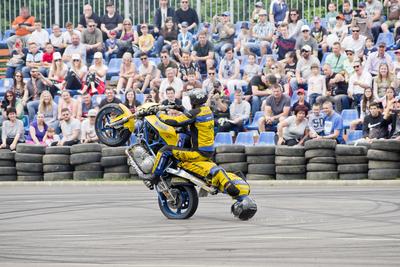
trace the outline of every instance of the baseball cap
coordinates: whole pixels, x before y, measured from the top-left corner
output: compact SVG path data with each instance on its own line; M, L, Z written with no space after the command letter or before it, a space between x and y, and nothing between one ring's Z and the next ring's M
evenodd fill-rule
M186 28L186 27L190 26L187 24L189 23L185 21L181 23L181 26Z
M321 21L320 17L316 16L315 16L313 20L314 24L316 22L321 22Z
M303 25L301 28L301 32L306 31L310 31L310 27L307 25Z
M103 59L103 56L101 52L97 52L94 54L94 58L97 59Z
M360 2L358 5L359 8L365 8L366 7L366 3L364 2Z
M241 29L249 29L249 23L247 22L243 22L241 25Z
M303 50L306 51L311 52L312 48L308 45L304 45L301 49L303 52Z
M229 11L226 11L222 13L222 16L230 16L231 15Z
M213 82L213 87L215 88L219 88L221 85L221 83L217 80Z
M384 42L379 42L378 47L386 47L386 43Z
M345 20L345 18L343 14L338 14L340 15L336 16L336 19L339 20Z
M58 60L62 59L61 54L59 52L55 52L53 55L53 60Z
M347 48L346 47L345 52L350 52L354 53L355 52L353 48Z
M301 88L297 90L297 95L300 94L301 94L305 95L305 90L302 88Z
M72 54L72 58L71 56L72 60L80 60L81 58L79 54Z
M255 3L255 6L258 7L263 7L264 6L263 2L259 1Z
M313 63L312 65L311 63L311 68L319 68L320 67L318 63Z
M97 111L94 109L90 109L88 112L88 117L96 117L97 115Z
M265 10L261 10L258 15L261 16L266 16L267 15L267 11Z

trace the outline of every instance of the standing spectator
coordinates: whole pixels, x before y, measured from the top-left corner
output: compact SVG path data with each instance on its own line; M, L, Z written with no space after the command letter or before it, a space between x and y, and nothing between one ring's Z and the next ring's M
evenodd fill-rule
M311 36L315 39L318 44L318 47L322 49L322 52L326 52L328 48L327 39L328 32L327 31L321 24L321 19L318 17L314 17L314 26L311 30Z
M288 25L289 37L289 38L293 38L297 39L299 36L301 31L301 27L305 24L304 23L301 19L300 15L299 10L295 9L291 9L289 13Z
M153 36L148 32L148 28L147 24L141 24L140 29L142 33L142 34L138 39L138 43L139 49L135 52L134 56L137 57L138 57L143 53L144 53L149 56L153 56L154 52L154 48L155 40Z
M108 104L115 103L113 104L118 104L122 103L119 99L115 97L115 93L113 88L106 88L105 94L106 96L106 98L105 98L101 101L99 105L99 109L100 109L104 106Z
M81 125L81 135L80 140L81 138L81 143L97 143L99 140L95 130L95 124L96 120L97 112L95 109L91 109L88 113L88 118L83 121Z
M67 73L66 79L66 83L65 88L68 90L74 90L72 91L80 90L82 89L84 85L84 81L88 70L87 69L86 65L83 63L79 54L73 54L71 58L72 58L72 63Z
M118 95L121 91L123 92L125 91L133 88L133 84L137 76L136 66L132 60L132 55L127 52L123 54L122 63L120 67L119 78L116 90Z
M90 4L86 4L83 8L83 14L81 15L77 29L82 32L89 26L90 22L90 21L94 21L95 25L100 27L101 23L99 16L95 13L94 13L91 5Z
M134 88L138 89L143 93L148 93L148 88L150 85L150 81L159 79L160 73L156 66L151 62L149 60L147 54L143 53L142 53L140 57L140 59L142 63L139 67L139 74L137 79L134 85Z
M87 29L85 29L82 33L82 42L86 47L86 59L88 64L91 64L93 59L93 55L97 52L102 52L103 46L103 41L102 32L97 28L96 27L96 22L93 20L88 20L88 24Z
M308 113L308 109L303 106L297 106L294 110L294 115L291 116L285 119L278 124L277 133L278 136L277 145L286 145L291 146L300 145L304 145L304 143L309 134L308 121L306 117Z
M24 114L24 108L21 102L21 99L16 98L16 96L14 92L10 90L7 90L4 98L1 102L1 104L3 120L6 120L7 118L7 109L11 107L16 109L16 115L17 119L22 119L22 118Z
M29 43L29 52L26 57L26 66L22 68L22 70L24 78L29 78L30 76L30 72L32 68L37 67L35 68L39 68L42 66L42 62L43 54L39 49L38 45L35 43Z
M58 117L58 108L57 104L53 101L53 98L49 91L43 91L40 97L38 109L38 114L43 114L45 124L53 128L58 128L59 124Z
M63 91L61 95L61 97L58 104L58 120L62 121L64 114L63 116L63 111L64 109L68 109L69 111L69 116L73 118L77 118L78 106L78 101L72 98L69 92L70 91Z
M383 115L380 107L378 102L372 102L369 107L369 114L365 116L362 129L363 131L363 137L366 141L370 142L374 139L388 138L389 131L388 127L390 123L389 117Z
M38 113L35 120L30 124L29 131L29 135L26 141L26 143L39 145L43 144L43 139L47 131L48 127L44 120L44 114L40 113Z
M277 26L282 22L286 22L288 21L289 13L289 8L285 0L278 0L274 1L271 1L270 7L269 18L271 23L275 24L275 26Z
M282 23L279 28L280 32L280 34L274 34L273 37L274 43L273 47L277 50L278 60L283 60L288 52L294 51L295 49L296 39L293 37L289 37L288 24L286 23Z
M267 12L264 10L259 13L259 20L257 24L253 27L252 32L252 36L255 40L255 42L250 42L246 45L249 47L250 51L260 56L267 54L267 50L271 48L271 43L273 40L273 36L276 30L275 25L271 22L267 22Z
M299 86L305 89L307 89L307 81L311 74L311 66L314 64L318 64L320 63L317 57L311 54L312 48L308 45L306 45L301 48L301 56L297 64L296 69L296 79L291 79L290 82L290 86L294 94L297 90Z
M31 34L28 40L28 43L34 42L35 43L40 47L38 48L44 49L46 44L49 42L49 35L47 31L43 29L42 30L42 25L41 21L37 20L36 20L34 24L34 29L35 29Z
M87 92L92 95L95 94L104 94L105 88L106 76L108 68L103 62L102 52L96 52L94 55L94 64L89 67L89 71L86 78L86 82L85 85L80 93L84 93Z
M353 17L353 13L352 6L349 0L344 0L343 3L343 12L342 12L345 19L345 23L346 25L350 25L352 21Z
M332 29L333 29L336 23L336 17L340 14L337 12L337 8L335 3L331 2L329 3L328 4L328 8L327 6L328 11L325 18L327 22L327 28L330 33Z
M393 64L391 56L387 53L385 52L386 48L386 43L382 42L378 44L378 51L374 52L369 55L365 64L365 69L373 75L376 76L378 73L378 67L382 64L386 64L389 68L389 72L392 72L393 68Z
M309 137L312 138L316 138L323 135L324 126L323 123L324 119L324 115L321 111L321 105L318 103L314 103L312 106L312 113L311 111L308 117L309 127Z
M325 63L330 65L334 73L339 73L343 71L344 71L344 63L347 57L342 51L341 49L341 45L339 42L335 42L332 47L332 53L329 54L326 58Z
M181 0L180 5L180 9L179 9L175 11L174 20L177 25L178 25L179 29L181 29L182 25L181 25L184 21L188 23L188 30L193 33L194 33L195 29L199 24L199 20L197 12L192 8L189 5L189 0Z
M89 116L88 115L89 110L94 109L98 110L98 106L95 100L94 102L91 97L90 94L86 93L87 94L83 94L82 98L79 100L78 101L78 107L77 118L81 121Z
M10 90L14 93L17 99L21 99L22 100L25 93L27 89L26 88L25 83L23 79L23 76L21 71L16 71L14 74L13 80L13 84Z
M100 28L103 33L103 40L105 40L110 37L110 33L113 32L118 33L122 30L123 26L123 18L116 10L114 5L114 1L109 1L106 5L106 14L103 15L100 20Z
M234 99L233 103L229 106L229 120L222 120L223 124L218 124L218 132L229 132L233 130L236 133L244 131L244 126L245 122L249 120L250 116L250 112L251 108L249 102L243 99L243 93L241 89L236 89L234 93Z
M364 71L360 61L356 61L353 63L353 67L355 71L350 77L349 82L348 93L348 97L353 100L353 104L360 114L360 103L364 95L364 91L368 88L371 88L372 84L372 77L371 75L368 71Z
M64 52L63 57L63 61L67 63L70 66L72 64L73 58L72 58L74 54L76 54L80 55L80 58L82 62L82 64L86 64L87 60L86 59L87 52L86 51L86 46L80 42L81 39L79 34L73 33L71 37L71 44L67 46Z
M167 36L163 39L167 41L166 44L165 48L170 49L172 40L178 40L180 48L182 49L191 51L191 50L193 43L193 35L192 33L188 31L188 23L183 21L182 26L180 32L177 37L175 34L175 30L173 27L173 31L170 31L169 37ZM168 22L168 27L170 27L173 22L172 23L172 18L166 22Z
M234 58L233 48L229 47L225 50L225 55L224 59L220 62L219 67L218 76L219 74L219 80L222 84L224 86L229 90L229 94L233 94L236 88L241 89L241 87L247 85L247 81L241 80L240 73L240 64L239 60Z
M133 29L132 21L129 19L124 19L122 32L120 38L117 42L118 46L118 53L117 57L119 58L122 57L125 52L129 52L133 55L139 49L138 46L138 39L139 37L137 31Z
M61 127L62 139L56 143L51 144L53 145L62 146L71 146L75 144L78 144L80 139L80 127L81 127L80 123L78 119L72 117L71 114L70 110L67 108L63 108L61 111L61 116L62 120L61 123Z
M59 25L57 24L53 24L52 27L52 32L49 37L49 40L50 42L53 46L56 51L61 53L62 55L67 45L67 43L61 30Z
M65 42L66 46L71 45L72 43L72 36L73 34L77 34L79 37L81 34L82 33L78 30L74 29L74 24L71 22L66 22L65 25L65 32L62 33L62 37L64 42Z
M362 35L360 35L360 28L357 26L353 26L351 30L352 34L344 38L342 42L342 46L343 50L350 49L354 50L357 57L362 57L364 50L365 43L366 39L366 37Z
M166 89L170 87L174 88L174 90L176 93L176 97L179 98L181 97L181 92L183 89L183 83L181 79L177 77L176 78L176 73L177 69L170 67L166 69L166 78L165 78L161 81L160 88L159 93L160 91L160 99L163 100L166 98Z
M25 64L26 56L23 50L23 45L21 39L16 39L14 47L11 53L11 57L7 63L6 78L12 78L17 71L21 71Z
M15 18L11 25L11 29L15 30L15 35L12 36L7 39L7 45L10 53L10 55L17 39L21 40L24 47L28 42L28 40L31 34L35 29L34 27L35 17L31 16L28 7L22 6L20 10L19 16Z
M312 48L312 54L317 57L318 55L318 43L310 33L310 29L308 25L303 25L301 28L301 32L302 32L301 36L297 38L295 47L298 60L301 56L301 48L302 48L306 45L307 45Z
M377 76L373 78L373 91L374 97L378 100L382 99L385 95L387 88L389 88L393 81L392 75L389 71L389 66L385 63L381 63L379 66L379 71Z
M226 11L221 15L223 16L215 16L213 19L213 33L218 35L218 40L216 44L215 43L214 51L220 55L222 58L224 55L225 50L229 47L234 47L235 26L230 22L231 17L230 16L230 12Z
M8 120L4 121L2 127L2 142L0 146L0 148L8 148L11 150L15 150L17 145L17 143L21 143L25 142L23 121L17 119L16 114L16 109L13 107L9 107L6 112L7 114Z
M343 134L343 120L341 116L333 110L333 106L331 102L328 101L323 103L323 111L325 115L324 120L324 131L322 136L317 136L318 139L331 139L336 140L337 143L342 144L344 143Z
M382 15L383 7L382 3L378 0L366 0L366 12L368 17L372 19L372 25L371 30L375 41L375 43L378 38L381 29L380 28L383 21Z
M154 20L154 32L157 33L165 26L165 21L167 17L174 17L175 13L175 10L171 7L168 6L168 0L159 0L159 8L155 11Z
M187 76L190 70L195 72L195 76L197 80L200 80L200 74L198 66L195 62L192 61L189 51L184 50L183 52L182 50L182 62L179 66L179 72L178 76L183 82L187 82L188 79Z
M352 27L356 26L359 27L361 36L362 35L374 39L371 31L372 23L372 18L369 16L367 14L365 2L360 2L358 5L358 9L353 12L353 19L351 25Z
M110 60L117 57L119 49L119 47L117 43L118 40L116 39L117 33L114 31L110 31L108 35L108 38L105 42L105 51L104 56L105 54L105 60L108 65L110 61Z
M207 73L207 69L208 69L213 66L214 66L214 47L212 43L207 38L207 32L203 31L198 34L198 42L196 43L195 44L193 48L192 55L193 60L197 63L200 69L200 73L203 74Z

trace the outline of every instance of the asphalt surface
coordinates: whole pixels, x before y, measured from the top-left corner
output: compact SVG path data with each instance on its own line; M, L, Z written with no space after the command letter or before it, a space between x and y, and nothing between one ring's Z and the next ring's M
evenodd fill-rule
M73 185L44 186L0 186L0 266L94 266L107 264L111 266L400 266L400 186L271 186L260 184L253 186L253 195L259 205L259 211L251 221L244 222L234 219L230 212L231 200L226 196L220 195L201 199L197 212L190 220L180 221L167 220L159 210L154 192L149 191L142 185Z

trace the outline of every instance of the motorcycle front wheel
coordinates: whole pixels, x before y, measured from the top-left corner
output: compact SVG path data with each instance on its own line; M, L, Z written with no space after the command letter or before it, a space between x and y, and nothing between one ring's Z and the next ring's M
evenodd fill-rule
M115 147L124 145L129 139L131 135L131 133L128 129L124 128L118 129L111 127L110 128L107 124L111 123L111 119L124 113L121 108L116 104L108 104L101 109L98 113L95 124L95 130L98 137L101 142L109 146Z
M169 219L187 219L193 216L197 209L198 205L198 195L196 190L194 186L176 186L172 188L179 191L177 195L177 204L168 203L167 198L161 193L158 194L158 202L161 212Z

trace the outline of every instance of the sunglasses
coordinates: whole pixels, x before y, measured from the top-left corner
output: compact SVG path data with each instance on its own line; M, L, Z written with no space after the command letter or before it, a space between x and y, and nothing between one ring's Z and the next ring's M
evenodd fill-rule
M144 61L142 60L147 60L147 57L144 57L139 59L141 60Z
M352 30L352 32L360 32L360 30Z
M305 32L310 32L307 30L303 30L302 32L304 33Z
M207 74L209 75L215 75L215 73L214 72L210 72L210 73Z
M79 62L81 60L77 59L74 59L73 62Z
M352 67L355 69L357 69L361 66L357 65Z

